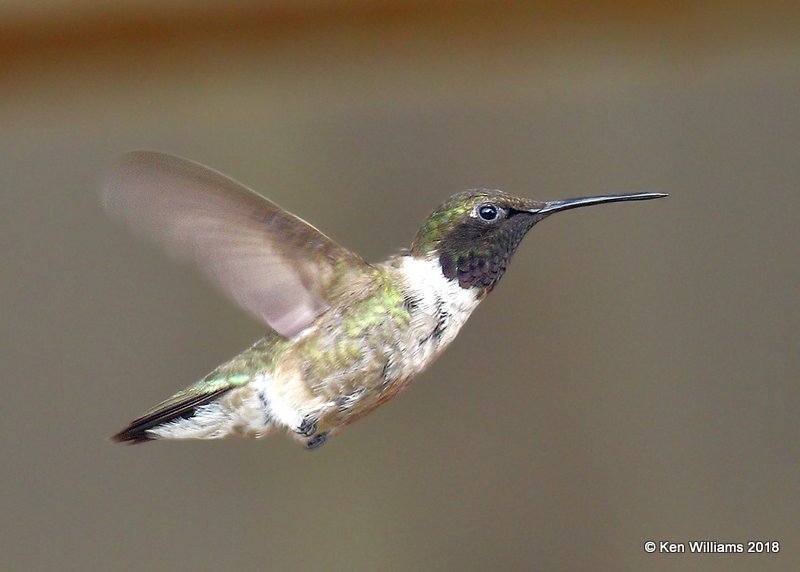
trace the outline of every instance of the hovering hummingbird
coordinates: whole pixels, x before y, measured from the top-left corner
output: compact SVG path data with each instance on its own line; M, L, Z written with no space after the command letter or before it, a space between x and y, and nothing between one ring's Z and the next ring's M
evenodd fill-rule
M283 428L313 450L341 429L397 395L449 345L472 312L503 276L514 252L530 228L551 214L575 208L619 201L644 200L667 196L659 193L596 196L544 202L518 197L495 189L475 189L454 194L428 216L408 249L373 265L330 239L312 226L239 183L197 163L161 153L138 151L124 156L109 173L101 193L106 212L143 234L156 238L172 252L193 259L215 284L270 329L262 339L200 380L157 405L111 438L116 441L137 443L157 439L261 437Z

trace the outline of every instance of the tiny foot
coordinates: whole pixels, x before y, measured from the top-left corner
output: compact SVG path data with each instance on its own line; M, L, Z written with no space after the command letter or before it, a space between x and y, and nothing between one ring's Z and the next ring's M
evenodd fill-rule
M295 431L302 436L309 437L315 433L316 433L318 425L318 420L314 417L308 415L304 417L300 425Z
M329 433L325 432L316 435L309 440L306 444L307 449L312 450L320 447L326 442L328 434Z

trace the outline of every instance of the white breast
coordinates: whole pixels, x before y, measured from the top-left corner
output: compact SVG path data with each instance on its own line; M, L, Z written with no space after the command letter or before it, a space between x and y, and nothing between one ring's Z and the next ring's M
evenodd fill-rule
M416 307L411 310L412 320L411 334L416 342L408 345L414 349L412 369L421 371L453 340L460 329L477 306L480 300L478 288L461 288L456 280L448 280L443 274L438 259L434 256L422 259L404 255L399 268L406 279L406 296L416 302Z
M392 365L392 373L388 378L385 371L381 382L395 382L398 391L412 378L423 370L448 346L481 300L480 290L476 288L462 289L457 281L445 279L437 258L417 259L404 255L391 266L401 273L404 296L408 304L411 317L410 328L400 328L389 346L381 350ZM272 372L259 372L248 386L234 390L217 401L200 407L192 418L176 420L151 430L151 435L162 438L218 438L232 435L261 436L281 425L296 431L306 415L323 412L327 407L342 407L341 401L316 402L308 392L308 384L301 379L291 380L283 379L278 386ZM367 393L363 392L342 396L353 402Z

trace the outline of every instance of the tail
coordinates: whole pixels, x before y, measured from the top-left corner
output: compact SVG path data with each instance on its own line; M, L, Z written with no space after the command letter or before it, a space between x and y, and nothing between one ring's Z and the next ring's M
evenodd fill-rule
M193 417L199 408L212 402L235 387L228 386L219 388L213 391L200 393L185 390L158 405L142 416L134 420L123 430L110 437L111 441L121 443L142 443L157 439L150 431L165 424L183 419L189 419Z

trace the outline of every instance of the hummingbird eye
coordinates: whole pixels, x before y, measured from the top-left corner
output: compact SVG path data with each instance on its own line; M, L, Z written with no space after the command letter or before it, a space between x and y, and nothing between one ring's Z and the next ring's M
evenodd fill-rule
M498 209L494 204L490 203L485 204L481 205L477 208L478 215L481 219L488 222L493 221L497 219L499 214Z

